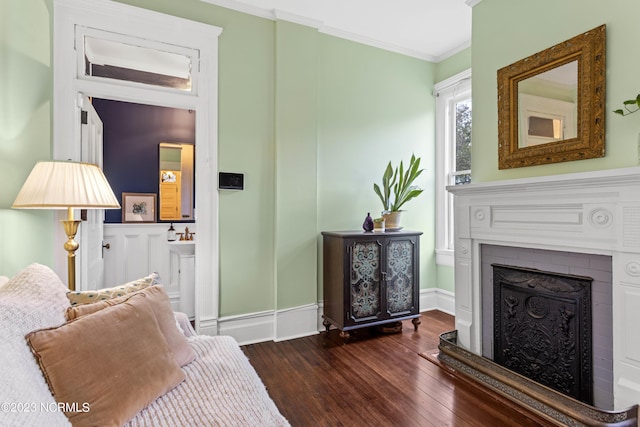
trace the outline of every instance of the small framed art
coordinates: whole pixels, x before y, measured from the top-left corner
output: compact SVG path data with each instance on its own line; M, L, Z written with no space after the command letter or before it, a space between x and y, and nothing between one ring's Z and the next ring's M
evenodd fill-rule
M156 193L126 193L122 192L122 223L156 223Z

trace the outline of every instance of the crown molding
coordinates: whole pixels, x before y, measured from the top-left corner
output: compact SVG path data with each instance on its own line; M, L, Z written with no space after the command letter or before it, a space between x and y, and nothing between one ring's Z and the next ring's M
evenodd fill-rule
M470 47L472 42L468 41L459 46L448 51L436 57L433 62L438 63L464 50Z
M289 22L317 29L321 29L324 24L322 21L317 20L300 15L295 14L277 9L274 9L274 20L280 20Z
M435 62L435 57L427 54L423 52L410 49L384 42L364 36L328 26L326 26L319 29L319 32L329 35L348 40L378 48L400 54L432 62Z
M266 9L258 7L245 4L235 0L202 0L200 1L244 13L255 16L272 20L275 20L276 18L273 10Z
M235 0L200 0L207 3L270 20L281 20L315 28L321 33L367 45L400 54L432 62L436 62L436 58L432 55L399 46L329 26L325 26L323 22L299 15L294 14L280 10L269 10L253 6L250 6Z
M280 20L306 26L317 29L321 33L355 42L389 51L411 57L435 63L440 62L469 47L471 43L467 42L443 54L436 56L419 51L384 42L379 40L326 25L321 21L304 16L295 14L277 9L266 9L245 4L235 0L201 0L203 2L274 21ZM481 0L465 0L466 4L472 7L483 1Z

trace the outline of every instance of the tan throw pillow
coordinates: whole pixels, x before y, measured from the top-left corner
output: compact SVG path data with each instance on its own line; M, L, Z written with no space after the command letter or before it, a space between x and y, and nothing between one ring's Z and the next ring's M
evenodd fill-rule
M176 361L180 366L184 366L193 361L195 357L195 352L185 337L177 327L171 306L169 297L162 286L156 285L144 289L121 297L105 300L91 304L86 304L69 307L66 314L68 320L73 320L99 311L105 308L126 302L132 297L140 294L144 295L149 302L158 323L159 327L175 357Z
M150 305L144 295L137 295L122 303L83 317L55 328L32 332L26 337L57 402L65 404L65 413L73 425L93 425L97 426L122 425L157 398L172 389L185 379L185 375L178 365L160 330Z
M67 296L72 306L83 304L87 304L122 296L126 294L140 290L150 286L160 284L160 278L158 273L153 273L148 276L129 282L123 285L91 291L73 291L68 293Z

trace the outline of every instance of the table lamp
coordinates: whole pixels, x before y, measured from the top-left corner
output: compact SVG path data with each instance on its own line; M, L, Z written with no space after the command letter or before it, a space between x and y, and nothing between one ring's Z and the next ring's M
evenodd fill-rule
M80 245L74 240L81 220L74 220L73 209L98 209L121 208L101 169L95 164L82 163L67 161L43 161L37 163L24 183L11 208L24 209L67 209L68 213L67 219L62 221L68 239L64 246L68 254L68 285L70 290L75 290L75 252Z

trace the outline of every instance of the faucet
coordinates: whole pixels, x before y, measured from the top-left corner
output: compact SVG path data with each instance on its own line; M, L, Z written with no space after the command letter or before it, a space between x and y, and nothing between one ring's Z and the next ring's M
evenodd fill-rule
M184 240L187 241L191 241L195 238L192 237L195 235L195 232L189 232L189 231L188 227L185 227L184 236ZM182 236L181 239L182 241Z

